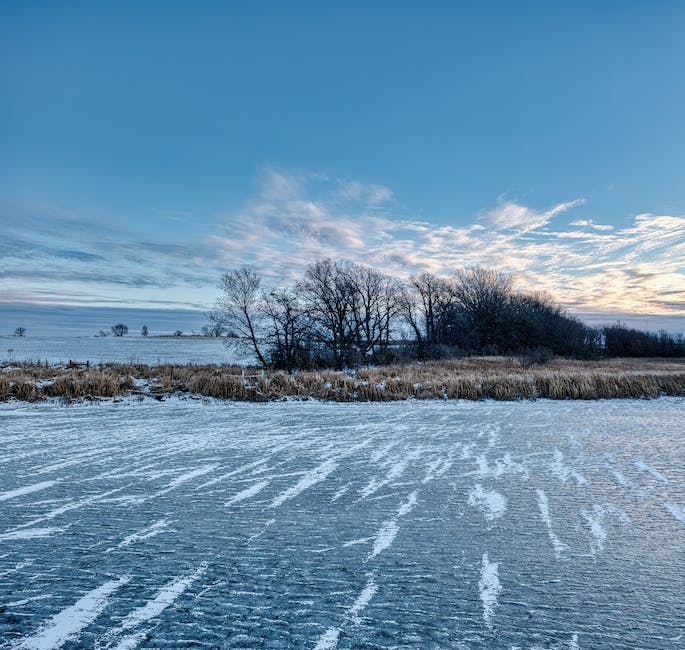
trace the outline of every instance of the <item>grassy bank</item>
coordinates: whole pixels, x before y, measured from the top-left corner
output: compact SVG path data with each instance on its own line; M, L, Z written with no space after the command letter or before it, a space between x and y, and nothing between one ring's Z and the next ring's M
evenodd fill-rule
M216 398L247 401L267 401L288 398L312 398L342 402L359 401L391 401L408 399L485 399L508 400L544 398L559 399L650 398L664 395L685 397L685 361L616 359L599 361L556 360L540 365L530 365L515 358L469 358L403 366L376 367L351 373L328 371L306 371L289 374L236 367L209 365L148 365L108 364L88 368L82 365L54 366L35 364L6 365L0 371L0 400L38 401L50 398L78 400L138 395L161 399L173 393L189 393Z

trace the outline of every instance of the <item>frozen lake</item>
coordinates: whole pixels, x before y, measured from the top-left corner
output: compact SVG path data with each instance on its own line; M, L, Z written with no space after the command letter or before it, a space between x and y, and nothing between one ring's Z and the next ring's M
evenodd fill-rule
M172 399L70 406L9 404L0 406L0 643L7 648L347 648L667 649L685 647L685 403L680 399L586 402L414 402L370 404L284 403L254 404Z
M34 361L54 363L65 363L69 361L99 363L113 362L120 363L140 363L152 365L165 363L196 364L249 363L251 358L227 348L222 340L209 337L147 338L141 337L32 337L0 337L0 360L9 361Z

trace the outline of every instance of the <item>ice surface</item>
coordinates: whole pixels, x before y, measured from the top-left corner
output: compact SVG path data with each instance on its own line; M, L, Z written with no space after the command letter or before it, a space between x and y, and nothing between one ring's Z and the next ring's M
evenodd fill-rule
M482 403L413 401L379 404L330 404L311 401L253 404L174 398L161 402L128 400L66 406L55 403L0 405L0 445L4 461L0 478L0 648L151 648L156 647L315 648L390 647L484 649L681 648L684 500L685 401L676 399L587 402Z

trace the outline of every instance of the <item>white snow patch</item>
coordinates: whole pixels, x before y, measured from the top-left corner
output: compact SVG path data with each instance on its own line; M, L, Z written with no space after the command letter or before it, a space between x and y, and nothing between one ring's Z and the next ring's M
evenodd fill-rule
M494 490L486 491L481 484L476 484L469 494L468 503L472 506L480 509L488 520L493 520L503 515L506 510L507 504L506 497Z
M682 506L673 502L665 502L664 506L674 517L680 521L685 524L685 508Z
M150 600L144 605L130 613L121 621L120 628L113 631L115 633L136 627L157 617L191 586L197 579L203 575L207 568L207 564L203 563L195 572L186 576L178 577L171 581L161 588L154 598Z
M642 471L650 474L658 481L667 484L668 480L658 471L649 465L638 459L633 459L633 463L636 467Z
M355 601L348 611L347 616L354 624L358 624L360 621L360 614L366 607L378 590L378 587L375 583L373 577L371 577L364 588L360 593Z
M367 560L376 556L386 549L391 546L399 530L396 520L390 520L385 522L384 522L376 535L373 548Z
M213 465L208 465L200 467L190 472L183 474L170 482L166 487L172 489L177 487L200 476L207 474L217 469L220 465L215 464Z
M402 504L400 506L398 510L398 516L403 516L409 513L417 502L417 491L413 491L408 497L406 501Z
M358 625L361 621L360 613L364 610L379 589L372 574L368 580L366 585L346 612L344 618L343 625L348 621L354 625ZM330 627L319 639L314 650L334 650L337 646L342 627Z
M148 630L143 630L127 636L121 639L114 648L114 650L133 650L138 647L148 634Z
M234 504L244 500L252 497L259 493L265 487L269 484L269 480L265 480L257 483L237 493L230 499L225 503L225 506L230 506Z
M551 469L554 474L561 479L562 483L564 483L570 478L576 481L577 485L582 485L587 482L584 476L583 476L571 468L563 464L563 456L562 452L555 448L554 453L554 460L551 465Z
M628 487L632 485L632 482L614 465L609 462L605 462L605 466L615 478L619 485L624 487Z
M331 503L335 502L339 499L346 493L349 491L350 484L348 483L335 493L331 499Z
M11 532L0 534L0 541L8 540L27 539L41 538L64 532L66 528L50 527L45 527L41 528L28 528L17 530Z
M526 481L529 477L529 473L527 469L524 465L513 460L508 452L502 459L496 459L493 466L489 462L484 453L476 458L477 470L466 475L476 475L485 478L499 478L504 475L509 474L521 474Z
M259 460L248 464L209 480L197 486L195 489L198 490L211 486L226 479L259 467L265 465L268 459L261 459Z
M134 533L133 533L125 538L115 547L109 548L105 550L105 553L109 553L117 548L124 548L136 542L156 536L164 532L172 522L166 519L162 519L155 522L148 527Z
M275 498L270 505L270 507L276 507L281 505L286 501L294 498L309 488L318 483L325 480L330 474L334 472L337 467L337 463L331 459L329 459L303 476L298 483L283 492Z
M109 581L86 594L73 605L61 611L44 624L41 630L33 636L25 638L14 644L14 648L32 650L55 650L69 641L78 637L79 633L94 621L109 603L109 598L111 594L129 581L130 576L123 576L118 579Z
M568 546L560 541L552 529L552 524L549 509L549 505L547 497L543 490L538 489L537 492L539 509L541 514L541 517L547 528L549 537L554 549L555 556L559 559Z
M483 604L483 616L486 626L491 628L493 624L492 620L494 615L498 597L502 590L498 575L498 563L489 562L488 554L484 553L482 558L481 575L479 582L480 598Z
M38 523L52 519L67 512L87 506L102 500L110 495L124 490L127 486L113 489L99 494L95 494L78 501L71 501L31 521L16 527L16 529L21 529L33 526Z
M24 495L36 492L50 487L56 484L59 481L53 480L49 481L46 481L18 488L0 494L0 501L4 501Z
M341 630L337 628L329 628L319 639L314 649L315 650L334 650L337 646Z
M602 551L607 538L607 532L604 523L606 516L610 514L616 516L623 524L628 523L629 519L623 511L609 504L603 505L594 505L592 511L580 511L588 525L593 539L591 543L591 551L592 555Z

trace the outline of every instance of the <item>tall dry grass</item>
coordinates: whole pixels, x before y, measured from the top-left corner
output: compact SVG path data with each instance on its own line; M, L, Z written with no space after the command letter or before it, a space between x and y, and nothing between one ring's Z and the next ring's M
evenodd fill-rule
M311 398L341 402L422 399L511 400L544 398L561 399L650 398L664 395L685 397L685 360L616 359L596 361L554 360L543 365L532 365L515 358L485 358L479 357L401 366L386 366L363 369L353 373L330 371L302 371L291 374L228 366L206 365L158 365L105 364L94 368L24 364L0 369L0 400L36 401L51 398L61 398L67 401L106 398L135 394L151 395L159 398L172 393L189 393L222 399L260 402L288 398Z

